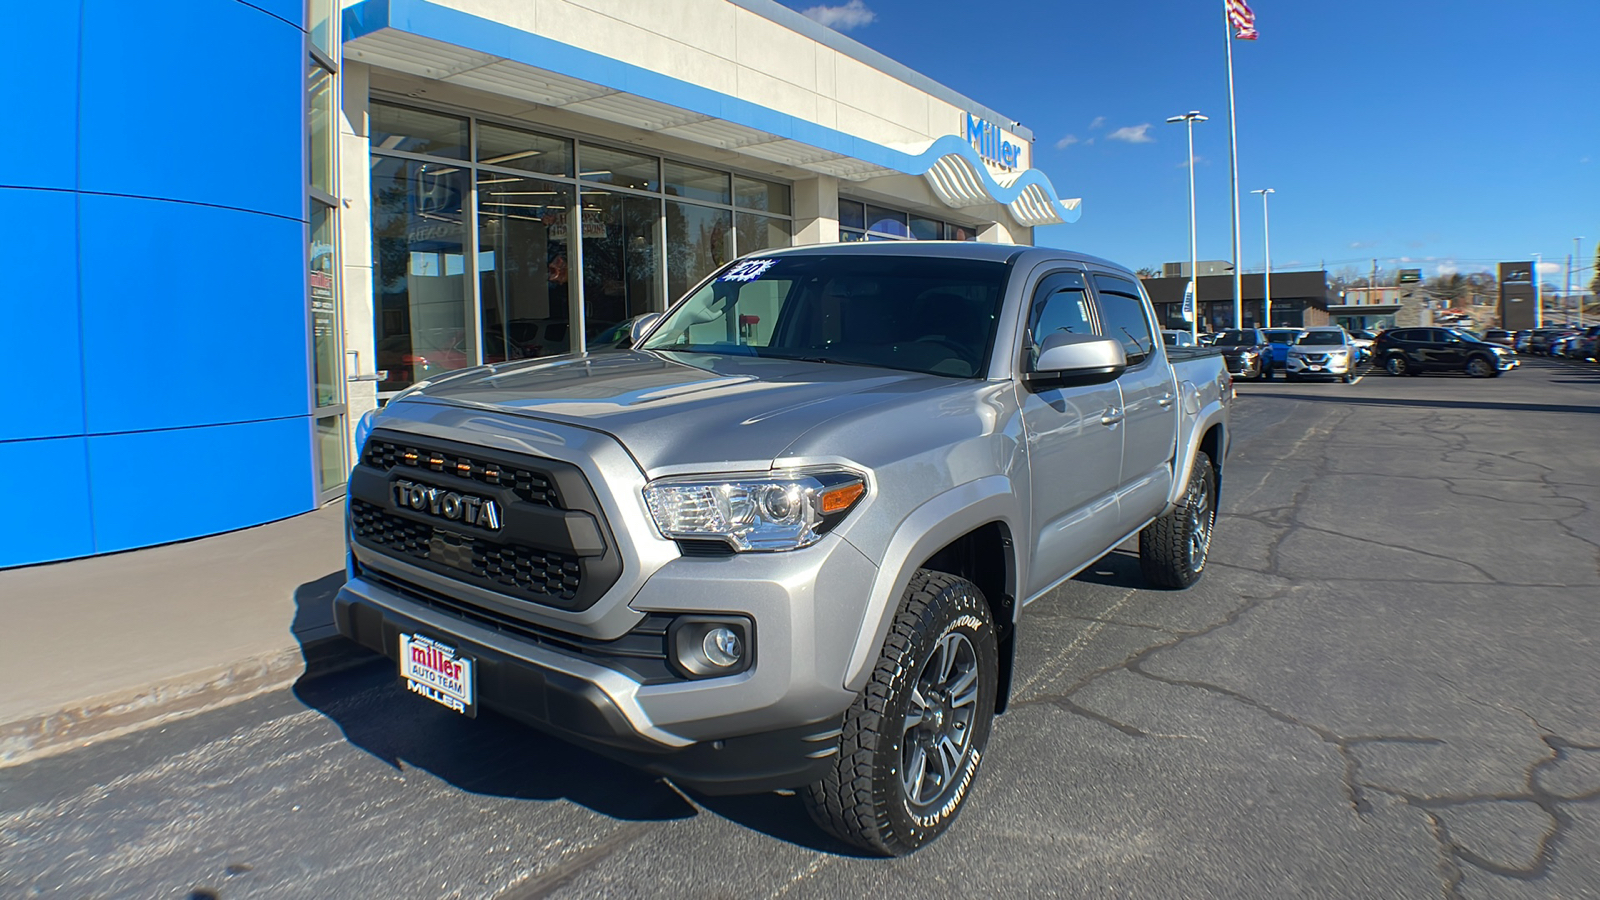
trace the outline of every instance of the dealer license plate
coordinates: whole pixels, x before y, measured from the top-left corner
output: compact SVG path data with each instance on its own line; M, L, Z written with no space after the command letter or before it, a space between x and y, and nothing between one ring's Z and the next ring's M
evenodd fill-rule
M1312 364L1308 366L1308 370L1315 371L1321 371L1323 367L1320 365Z
M476 717L475 692L476 660L451 646L419 634L400 634L400 673L408 689L469 717Z

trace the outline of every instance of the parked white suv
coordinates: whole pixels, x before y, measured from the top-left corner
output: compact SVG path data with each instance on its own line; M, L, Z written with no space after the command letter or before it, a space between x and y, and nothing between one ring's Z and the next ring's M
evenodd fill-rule
M1337 325L1307 328L1296 343L1288 348L1286 364L1286 378L1291 381L1314 377L1338 378L1346 384L1354 382L1359 350L1345 330Z

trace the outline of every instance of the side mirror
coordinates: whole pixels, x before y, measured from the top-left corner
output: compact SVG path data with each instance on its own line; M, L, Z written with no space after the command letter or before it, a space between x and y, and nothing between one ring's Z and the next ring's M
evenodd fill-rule
M634 321L630 330L629 342L630 346L637 346L640 340L661 318L661 313L650 313L641 316Z
M1045 338L1030 372L1024 373L1023 380L1030 390L1041 390L1055 387L1097 384L1114 380L1128 367L1123 345L1118 340L1091 335L1056 333Z

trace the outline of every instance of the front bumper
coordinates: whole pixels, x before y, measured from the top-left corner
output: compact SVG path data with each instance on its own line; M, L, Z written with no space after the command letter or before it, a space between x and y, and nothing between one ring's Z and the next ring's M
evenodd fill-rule
M477 704L626 763L708 793L746 793L795 787L817 780L833 764L843 714L855 697L842 686L851 643L829 630L835 622L858 620L864 587L874 579L877 569L847 541L833 535L803 551L672 560L652 574L625 609L642 618L663 619L682 614L747 616L753 623L753 664L740 674L694 680L654 675L645 666L607 657L598 643L548 629L521 628L467 599L471 594L427 572L375 559L383 571L358 565L334 601L339 633L398 662L400 634L419 633L445 641L478 660ZM843 615L845 605L853 608L855 619Z
M1341 358L1329 355L1324 361L1308 360L1292 356L1287 358L1285 369L1290 375L1313 376L1321 375L1334 376L1342 376L1352 371L1356 365L1354 353Z

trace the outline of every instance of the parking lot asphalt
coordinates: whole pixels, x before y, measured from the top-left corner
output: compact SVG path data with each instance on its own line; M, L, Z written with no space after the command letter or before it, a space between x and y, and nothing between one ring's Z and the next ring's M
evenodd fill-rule
M1144 588L1132 553L1120 549L1024 611L1013 709L997 722L986 763L963 815L939 842L905 860L862 859L819 835L793 797L700 798L486 714L473 722L404 694L383 663L301 682L289 690L0 773L0 896L134 897L969 897L1600 897L1600 368L1534 360L1500 379L1366 376L1355 384L1241 383L1214 551L1206 578L1185 593Z

